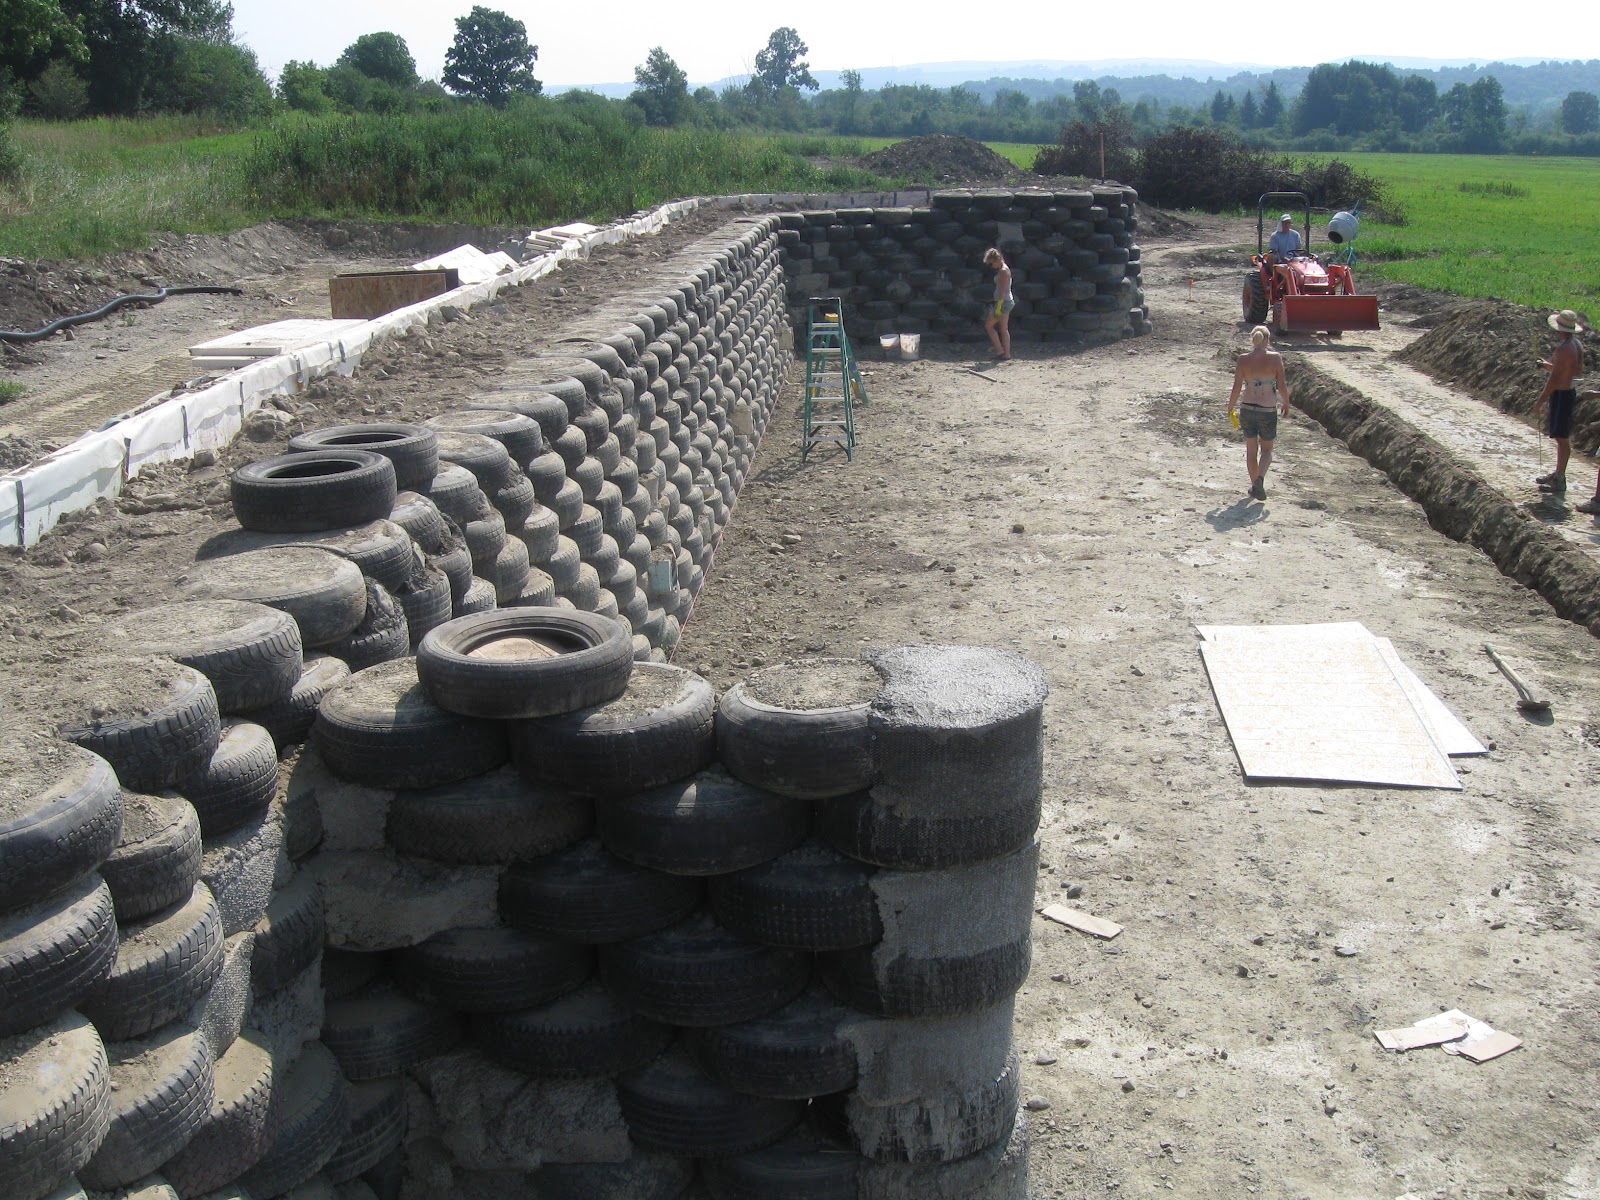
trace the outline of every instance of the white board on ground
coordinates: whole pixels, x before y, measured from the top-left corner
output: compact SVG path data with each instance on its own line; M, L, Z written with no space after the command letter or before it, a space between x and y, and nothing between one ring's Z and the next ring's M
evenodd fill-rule
M225 335L189 348L191 355L198 357L271 357L304 346L331 338L346 330L361 326L366 322L359 319L296 318L265 324Z
M1247 777L1254 779L1315 780L1460 790L1461 786L1449 762L1375 643L1290 639L1278 646L1269 639L1203 640L1200 650L1218 703Z
M411 269L420 270L456 268L461 284L480 283L515 268L517 264L503 252L487 253L468 243L452 250L414 264Z
M1299 637L1338 641L1374 641L1390 661L1397 678L1446 754L1452 757L1487 754L1487 749L1435 693L1401 659L1389 639L1377 638L1359 621L1319 624L1251 626L1196 626L1204 640L1242 639L1263 640L1281 647L1284 641Z

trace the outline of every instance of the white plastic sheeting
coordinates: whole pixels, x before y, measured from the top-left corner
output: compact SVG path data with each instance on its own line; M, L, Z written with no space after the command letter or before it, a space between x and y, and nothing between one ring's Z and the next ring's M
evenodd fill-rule
M314 378L332 372L352 374L364 352L373 344L427 322L431 313L446 304L466 309L488 301L505 288L532 281L554 271L563 260L586 257L591 247L655 232L702 203L697 199L676 201L601 228L581 238L565 237L561 246L493 278L462 287L352 327L333 338L239 368L205 388L172 397L156 397L106 429L93 432L19 472L0 475L0 546L34 545L63 516L119 494L124 483L148 466L189 458L200 449L219 450L237 436L247 415L275 395L296 395Z

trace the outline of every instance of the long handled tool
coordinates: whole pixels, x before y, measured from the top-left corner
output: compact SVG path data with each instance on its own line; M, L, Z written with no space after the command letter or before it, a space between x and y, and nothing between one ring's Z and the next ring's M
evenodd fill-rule
M1485 643L1484 648L1497 667L1512 683L1516 689L1519 697L1517 707L1523 712L1542 712L1549 711L1552 705L1549 699L1535 693L1500 656L1492 645Z

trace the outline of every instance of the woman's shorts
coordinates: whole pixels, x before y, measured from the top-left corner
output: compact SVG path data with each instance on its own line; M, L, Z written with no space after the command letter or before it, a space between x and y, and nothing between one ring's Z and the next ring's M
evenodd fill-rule
M1276 438L1278 415L1277 409L1241 404L1238 409L1240 417L1240 429L1246 438L1257 438L1270 441Z

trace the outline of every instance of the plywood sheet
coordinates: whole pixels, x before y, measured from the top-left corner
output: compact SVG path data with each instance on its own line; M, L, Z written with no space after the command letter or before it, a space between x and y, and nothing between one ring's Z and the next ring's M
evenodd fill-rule
M358 320L299 318L269 323L229 334L191 347L190 354L199 357L261 358L274 356L295 348L327 340L348 329L364 323Z
M1290 639L1280 648L1264 638L1203 640L1201 650L1211 683L1247 778L1320 780L1460 790L1461 785L1443 752L1374 641Z

